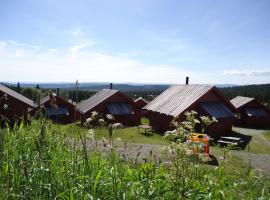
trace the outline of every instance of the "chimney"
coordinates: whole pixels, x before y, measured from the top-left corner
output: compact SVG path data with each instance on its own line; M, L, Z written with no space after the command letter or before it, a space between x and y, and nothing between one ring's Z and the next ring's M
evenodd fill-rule
M110 83L110 89L112 89L113 85L114 84Z
M186 77L186 85L190 84L189 83L189 77Z
M56 91L56 95L59 96L59 88L57 88Z

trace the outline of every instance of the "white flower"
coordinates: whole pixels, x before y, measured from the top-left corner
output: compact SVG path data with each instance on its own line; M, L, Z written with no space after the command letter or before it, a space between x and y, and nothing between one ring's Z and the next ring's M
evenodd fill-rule
M87 123L91 123L92 119L91 118L87 118L86 121Z
M94 111L90 113L92 114L90 115L94 116L98 115L98 112Z
M99 119L98 121L100 125L104 125L105 124L105 120L103 119Z
M111 114L107 114L106 117L108 120L113 120L114 118Z
M112 124L112 126L113 129L119 128L122 128L124 126L120 123L116 123Z
M94 140L94 129L89 129L88 131L88 135L87 136L89 139Z
M213 122L218 122L218 120L214 117L212 117Z

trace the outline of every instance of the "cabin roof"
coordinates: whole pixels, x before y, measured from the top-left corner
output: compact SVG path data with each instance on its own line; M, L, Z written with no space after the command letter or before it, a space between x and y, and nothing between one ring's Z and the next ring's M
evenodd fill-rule
M95 94L91 97L89 99L85 100L78 104L78 107L81 112L85 113L95 107L99 104L101 103L110 97L120 91L116 90L108 89L103 89Z
M157 97L154 100L144 107L144 109L168 115L175 117L179 115L188 108L200 98L213 88L215 88L214 86L204 85L173 85L166 90Z
M60 99L60 100L65 102L75 107L75 105L71 102L65 99L60 96L59 96L54 93L51 94L56 98ZM51 100L50 99L49 95L48 94L47 96L40 100L40 105L42 105Z
M11 89L1 84L0 85L0 91L1 91L6 94L13 97L13 98L17 99L25 104L26 104L30 107L34 108L35 106L34 100L33 102L31 99L30 99Z
M148 101L141 97L138 98L133 101L136 103L140 101L142 101L147 104L150 103Z
M238 96L230 100L231 104L232 103L235 108L239 108L248 103L254 100L254 98L246 97L242 96Z

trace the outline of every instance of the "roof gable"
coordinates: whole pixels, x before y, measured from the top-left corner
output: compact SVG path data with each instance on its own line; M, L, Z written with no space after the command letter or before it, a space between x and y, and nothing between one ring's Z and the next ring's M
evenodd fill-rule
M35 106L34 100L33 102L31 99L30 99L11 89L5 86L0 84L0 91L1 91L6 94L13 97L13 98L17 99L30 107L34 108Z
M179 115L193 104L204 95L214 88L213 86L201 85L175 85L170 87L157 97L151 102L146 106L145 105L144 109L152 111L161 113L175 117Z

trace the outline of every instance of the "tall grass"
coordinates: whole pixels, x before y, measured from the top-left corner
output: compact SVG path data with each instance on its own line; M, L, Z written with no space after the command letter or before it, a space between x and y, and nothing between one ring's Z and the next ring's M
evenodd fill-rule
M0 199L120 199L260 199L269 199L269 181L261 177L257 177L251 168L238 173L228 173L223 169L227 166L225 161L214 169L206 168L202 164L192 161L179 147L171 156L170 164L162 164L158 166L150 161L144 164L133 165L126 163L120 159L113 149L105 156L100 154L98 150L90 152L85 141L87 136L78 132L78 129L71 127L69 131L75 136L72 138L67 134L60 133L61 129L56 128L44 120L40 120L39 123L26 127L22 125L13 129L7 128L1 131L0 151Z

